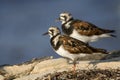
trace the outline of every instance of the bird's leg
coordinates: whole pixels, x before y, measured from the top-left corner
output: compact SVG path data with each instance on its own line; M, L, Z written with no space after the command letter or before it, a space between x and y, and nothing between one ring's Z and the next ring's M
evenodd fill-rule
M64 57L67 61L68 64L73 64L73 61L71 59Z
M75 75L76 71L76 61L74 61L73 64L73 72Z
M76 69L76 64L74 64L74 73Z
M69 64L73 64L73 68L72 66L73 69L72 70L75 75L76 71L76 60L67 59L67 61Z

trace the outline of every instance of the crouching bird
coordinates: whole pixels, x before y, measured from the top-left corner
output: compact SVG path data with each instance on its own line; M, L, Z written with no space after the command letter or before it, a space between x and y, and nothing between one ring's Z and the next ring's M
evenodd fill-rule
M61 56L69 59L72 60L74 65L73 70L75 71L76 66L76 62L78 58L85 57L87 55L95 54L99 53L104 54L108 54L108 52L106 50L92 47L89 45L81 41L74 38L70 37L66 35L61 35L61 33L59 29L60 28L54 27L53 26L49 28L47 32L42 35L46 35L49 34L50 38L50 42L52 47L55 52Z

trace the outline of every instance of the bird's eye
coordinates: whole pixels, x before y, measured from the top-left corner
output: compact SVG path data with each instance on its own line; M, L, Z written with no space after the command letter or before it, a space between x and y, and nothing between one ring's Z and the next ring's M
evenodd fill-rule
M64 18L67 16L60 16Z
M53 31L55 30L50 30L51 33L55 32Z
M62 19L65 20L68 18L65 16L61 16Z

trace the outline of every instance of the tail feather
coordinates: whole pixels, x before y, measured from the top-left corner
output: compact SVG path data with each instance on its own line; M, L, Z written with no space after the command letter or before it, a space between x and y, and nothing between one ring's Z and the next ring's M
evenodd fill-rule
M105 30L105 33L115 33L117 31L113 30ZM118 37L116 35L110 34L108 34L112 37Z
M97 48L89 46L91 49L93 53L98 53L105 54L109 54L109 52L105 49Z
M98 49L98 52L101 52L103 54L110 54L106 51L108 50L102 49Z
M115 33L117 31L113 30L105 30L106 33Z
M118 36L112 34L109 36L113 37L117 37Z
M109 54L109 52L107 52L107 50L99 48L94 48L94 50L93 48L94 52L104 54Z
M117 31L114 30L110 30L111 33L115 33Z

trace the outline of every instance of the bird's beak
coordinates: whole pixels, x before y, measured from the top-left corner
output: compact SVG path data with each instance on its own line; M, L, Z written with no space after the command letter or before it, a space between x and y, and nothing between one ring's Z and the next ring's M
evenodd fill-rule
M62 19L58 18L54 21L57 22L61 20Z
M43 36L48 35L48 32L47 32L43 34Z

